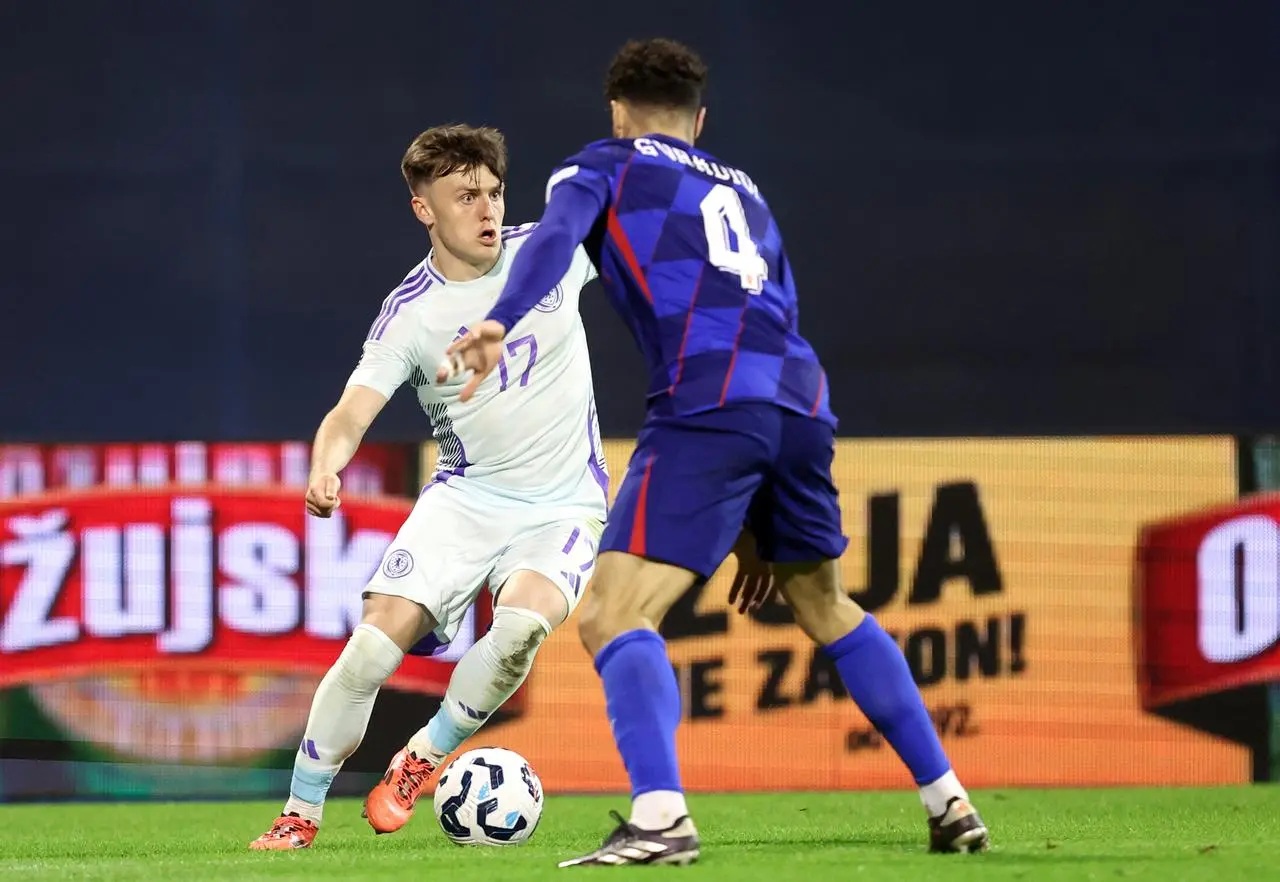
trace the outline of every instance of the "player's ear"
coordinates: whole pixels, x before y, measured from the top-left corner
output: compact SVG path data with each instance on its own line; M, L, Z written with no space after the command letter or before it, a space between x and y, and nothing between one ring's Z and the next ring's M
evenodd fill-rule
M693 133L695 140L701 136L706 114L706 107L700 107L696 114L694 122L694 129Z
M434 222L434 216L429 206L424 198L415 194L411 200L411 207L417 219L425 226L430 229Z
M610 100L610 104L612 124L612 131L613 137L618 138L624 137L625 129L626 111L624 106L618 100Z

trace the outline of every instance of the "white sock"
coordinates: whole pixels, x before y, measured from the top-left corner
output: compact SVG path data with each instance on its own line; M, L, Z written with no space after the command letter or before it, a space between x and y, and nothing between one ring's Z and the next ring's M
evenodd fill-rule
M324 806L323 802L318 804L307 802L298 798L291 793L287 800L282 814L296 814L303 818L311 821L318 826L322 823Z
M318 686L300 747L296 755L291 790L283 812L293 812L318 824L322 821L323 805L330 785L344 761L357 749L365 733L379 688L398 668L404 654L387 635L371 625L361 624L356 628L339 657Z
M684 795L681 791L658 790L643 793L633 798L630 823L644 830L664 830L670 828L682 817L687 815L688 811Z
M920 788L920 798L930 817L938 817L945 813L948 802L955 797L967 800L969 795L961 785L953 770L948 770L945 774L931 783Z
M550 623L541 615L530 610L501 606L495 610L493 623L487 633L466 652L456 666L439 710L429 723L410 738L408 748L417 756L438 765L481 727L488 718L513 694L526 679L539 647L552 630Z

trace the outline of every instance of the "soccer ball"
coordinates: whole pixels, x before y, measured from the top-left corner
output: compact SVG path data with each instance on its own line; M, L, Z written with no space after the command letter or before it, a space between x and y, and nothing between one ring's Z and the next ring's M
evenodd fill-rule
M543 807L543 792L540 780L526 760L515 752L503 748L487 747L464 752L448 765L439 778L434 797L434 810L442 832L457 845L511 846L522 844L532 836L539 822Z

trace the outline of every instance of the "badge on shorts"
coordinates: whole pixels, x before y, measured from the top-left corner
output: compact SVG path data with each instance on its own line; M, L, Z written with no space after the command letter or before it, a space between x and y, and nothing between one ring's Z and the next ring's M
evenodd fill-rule
M409 552L399 548L388 557L383 567L384 574L390 578L399 578L410 572L413 567L413 559Z

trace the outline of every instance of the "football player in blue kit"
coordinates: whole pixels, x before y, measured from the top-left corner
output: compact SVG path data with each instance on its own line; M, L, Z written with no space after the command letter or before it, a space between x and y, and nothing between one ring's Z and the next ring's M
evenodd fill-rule
M647 416L601 542L596 574L581 607L580 635L602 680L612 731L632 785L632 809L598 850L560 865L690 864L699 855L699 837L685 804L674 739L681 712L678 687L658 626L669 609L697 580L709 578L732 552L741 572L774 584L803 630L830 657L854 701L899 755L920 788L934 852L985 851L989 833L949 763L900 647L845 592L838 562L847 545L831 470L836 419L830 410L827 377L811 346L798 332L797 291L778 225L758 187L745 172L693 146L706 118L702 98L708 69L694 51L668 39L629 42L616 55L605 79L614 137L590 144L556 168L547 185L547 204L539 225L515 260L502 294L484 321L449 347L440 378L473 370L463 400L498 363L505 335L563 276L579 244L585 244L613 305L629 327L645 359L649 376Z

